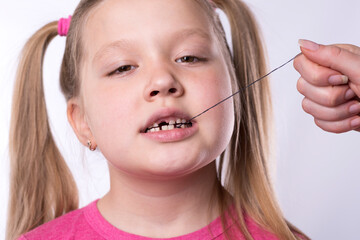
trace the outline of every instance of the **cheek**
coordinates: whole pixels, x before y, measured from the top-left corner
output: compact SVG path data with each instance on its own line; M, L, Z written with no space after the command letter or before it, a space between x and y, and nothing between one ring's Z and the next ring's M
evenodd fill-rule
M108 148L116 142L116 146L125 146L127 138L131 138L132 130L134 129L132 124L135 120L137 115L137 106L133 98L134 94L130 91L124 91L125 88L115 87L109 87L105 89L101 88L94 89L92 96L96 96L87 102L92 105L88 107L89 111L88 112L91 130L100 149Z
M207 107L214 105L232 94L232 90L230 76L225 65L226 64L219 60L212 64L202 72L198 73L200 77L193 81L197 84L190 89L195 90L193 94L198 95L200 101L207 105ZM216 107L223 105L227 102L231 102L232 99L230 99L222 103Z
M234 107L233 98L229 98L200 116L197 119L201 131L206 145L212 148L215 158L225 149L229 142L234 128ZM202 82L202 83L195 87L198 91L193 93L199 103L197 106L197 113L200 113L221 101L232 94L231 83L230 77L227 71L224 71L225 67L213 68L203 75L207 77Z

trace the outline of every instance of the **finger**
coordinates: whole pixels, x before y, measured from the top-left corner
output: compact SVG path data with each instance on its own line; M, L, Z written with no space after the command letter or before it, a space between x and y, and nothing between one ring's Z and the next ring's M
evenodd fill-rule
M336 133L341 133L346 132L352 130L359 129L360 127L360 118L359 116L355 116L344 120L336 121L326 121L315 119L314 121L317 126L326 131Z
M316 103L328 107L334 107L342 104L348 101L357 95L346 85L332 86L323 87L315 86L311 84L302 77L297 81L297 90L303 95L307 98Z
M357 55L360 55L360 47L350 44L335 44L333 45L347 50Z
M338 121L342 120L358 115L360 112L360 102L356 101L350 101L344 104L340 105L336 107L326 107L318 104L314 102L307 98L304 98L302 104L304 111L311 115L316 119L326 121Z
M321 65L332 69L340 72L349 77L353 81L360 84L360 55L356 53L360 51L356 46L351 45L347 45L346 49L338 46L345 46L343 45L331 45L327 46L318 44L307 40L298 40L302 51L305 56L312 61Z
M295 69L299 72L301 76L313 85L320 86L338 85L342 84L346 84L348 81L348 77L343 75L339 72L320 65L311 61L304 55L300 55L294 60L293 64Z

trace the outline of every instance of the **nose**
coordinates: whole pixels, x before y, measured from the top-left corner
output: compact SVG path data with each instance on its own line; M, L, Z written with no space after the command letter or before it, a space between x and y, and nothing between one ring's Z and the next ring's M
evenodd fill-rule
M183 95L184 91L183 87L176 77L173 71L168 67L164 67L160 68L158 67L152 69L149 74L149 82L144 91L144 96L147 101L153 101L158 98L167 97L169 96L174 97L179 97Z

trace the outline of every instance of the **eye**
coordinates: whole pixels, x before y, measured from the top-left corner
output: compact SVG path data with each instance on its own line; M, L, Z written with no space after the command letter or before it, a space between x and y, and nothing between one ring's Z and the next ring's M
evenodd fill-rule
M197 57L193 56L184 56L176 60L176 62L185 63L194 63L200 61L201 59Z
M135 69L135 66L129 65L125 65L121 66L114 71L109 74L109 76L118 74L122 74L124 73L132 70Z

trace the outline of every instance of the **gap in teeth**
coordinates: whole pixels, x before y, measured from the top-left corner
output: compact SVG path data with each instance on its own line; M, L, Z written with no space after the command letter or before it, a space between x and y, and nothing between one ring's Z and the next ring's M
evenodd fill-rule
M174 120L170 120L169 123L163 121L159 123L154 123L151 127L147 128L145 132L153 132L162 131L171 130L175 128L187 128L192 126L192 123L186 123L188 122L184 119L177 119L176 121Z

